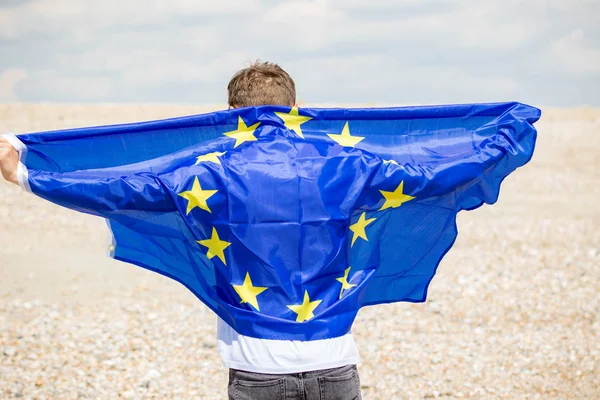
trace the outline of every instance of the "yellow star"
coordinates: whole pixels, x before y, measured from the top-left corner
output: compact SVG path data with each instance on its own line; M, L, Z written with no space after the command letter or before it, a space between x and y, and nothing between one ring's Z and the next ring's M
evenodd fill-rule
M208 258L211 259L216 255L226 266L226 261L224 251L231 243L225 241L221 241L215 228L213 227L212 233L212 237L209 239L197 241L199 244L208 248L207 255Z
M255 141L258 139L254 135L255 131L260 124L260 122L257 123L248 127L240 116L238 116L238 127L236 130L224 133L224 135L235 139L236 141L234 148L247 141Z
M356 286L356 284L350 284L347 279L348 279L349 272L351 268L352 267L348 267L345 271L343 277L337 278L335 279L338 281L342 283L342 289L341 287L339 298L341 299L344 290L349 289Z
M363 212L356 223L350 226L349 229L353 232L353 236L351 246L352 247L358 237L360 237L365 240L368 241L365 231L365 227L377 219L373 218L366 220L365 217L367 212Z
M305 291L303 302L301 305L288 305L287 307L297 314L296 322L303 322L312 319L314 316L313 312L316 308L321 302L323 300L317 300L311 302L307 291Z
M203 190L201 186L197 177L195 177L194 183L191 191L187 191L177 194L184 198L188 201L186 213L187 216L196 206L211 213L211 211L207 204L207 199L214 195L218 190Z
M204 155L198 156L195 165L197 165L202 162L211 162L219 164L221 164L219 157L225 154L225 152L211 152L213 153L208 153Z
M399 207L404 203L409 201L415 198L415 197L409 195L403 194L403 180L395 190L396 191L391 192L379 190L386 199L379 211L389 208L395 208Z
M241 299L241 303L248 303L252 305L259 312L259 306L257 300L257 295L268 289L265 287L254 287L249 274L248 272L247 272L243 285L232 285L235 291L237 292Z
M285 127L290 130L295 132L299 136L304 139L303 133L301 129L300 125L312 119L312 118L304 116L300 116L298 112L298 107L292 107L290 112L288 113L275 112L276 115L283 120Z
M346 147L354 147L358 143L364 139L364 137L351 136L349 131L348 122L346 122L341 134L328 134L329 138L330 137L340 145Z

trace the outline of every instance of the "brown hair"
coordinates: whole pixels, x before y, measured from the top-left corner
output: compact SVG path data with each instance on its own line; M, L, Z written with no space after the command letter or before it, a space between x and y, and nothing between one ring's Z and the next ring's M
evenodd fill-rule
M277 105L294 106L296 101L296 95L295 84L291 77L278 65L273 63L257 61L248 67L237 72L230 81L228 85L228 103L230 107L244 107L266 105Z

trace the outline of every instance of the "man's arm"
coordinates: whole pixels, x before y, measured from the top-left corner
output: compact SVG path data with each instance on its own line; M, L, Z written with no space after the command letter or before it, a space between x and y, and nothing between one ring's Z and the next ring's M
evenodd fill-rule
M457 210L474 208L484 203L493 204L498 198L501 181L517 168L529 161L535 144L536 132L530 125L516 126L491 126L477 130L468 135L441 137L438 141L438 147L424 148L418 161L401 165L383 162L379 163L366 187L367 200L361 204L378 204L385 198L384 207L399 207L402 203L446 196L448 202L443 205Z
M19 164L20 154L14 146L4 138L0 138L0 168L5 179L18 185L20 180L23 187L40 197L59 205L82 212L107 218L114 219L124 211L175 211L176 206L163 183L155 174L143 172L134 173L130 170L126 170L122 167L68 172L63 173L28 169L21 163L22 171L19 171Z
M0 136L0 170L4 179L12 183L16 184L18 183L17 176L17 172L19 160L19 154L15 148L6 140Z

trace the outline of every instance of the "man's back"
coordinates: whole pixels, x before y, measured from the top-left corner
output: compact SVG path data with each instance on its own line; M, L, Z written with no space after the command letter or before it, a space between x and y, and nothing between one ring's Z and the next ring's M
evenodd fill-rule
M255 140L243 143L239 147L220 152L219 162L204 162L179 168L176 173L158 176L174 197L185 197L177 203L180 213L202 250L209 256L215 269L215 288L222 301L237 309L248 310L248 319L231 318L226 322L242 334L269 339L294 338L303 339L297 324L307 322L325 312L334 313L338 303L354 290L364 290L357 280L347 291L337 279L342 277L349 266L347 232L350 219L370 179L381 165L381 160L358 149L345 149L332 142L306 143L280 124L274 124L255 131ZM329 338L348 333L352 317L337 320L337 328L329 328ZM293 307L303 303L306 295L314 305L306 316ZM194 207L200 198L206 207ZM257 319L251 314L259 313L261 318Z

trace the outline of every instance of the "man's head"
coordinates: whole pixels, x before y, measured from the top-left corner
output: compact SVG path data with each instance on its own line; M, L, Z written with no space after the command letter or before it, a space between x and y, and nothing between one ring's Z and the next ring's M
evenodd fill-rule
M275 64L267 62L256 62L248 67L237 72L228 84L228 105L233 108L266 105L275 105L294 106L296 102L296 95L295 84L291 77L279 66Z

